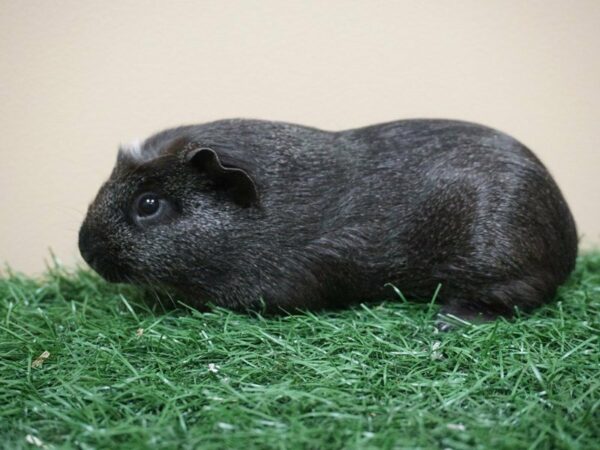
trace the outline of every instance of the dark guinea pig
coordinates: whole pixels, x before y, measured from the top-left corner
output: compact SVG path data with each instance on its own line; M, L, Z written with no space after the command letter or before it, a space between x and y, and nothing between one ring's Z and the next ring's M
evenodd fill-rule
M292 124L252 120L223 120L202 125L186 126L160 132L139 144L120 149L115 168L90 207L79 234L79 249L88 264L109 281L162 286L178 291L191 305L199 307L208 302L236 310L288 311L341 307L357 302L397 298L392 285L409 298L429 299L440 283L439 299L444 311L466 319L513 315L515 308L525 312L552 299L559 284L565 281L574 266L577 252L576 226L565 200L546 168L525 146L506 134L472 123L444 120L405 120L339 132L330 132Z

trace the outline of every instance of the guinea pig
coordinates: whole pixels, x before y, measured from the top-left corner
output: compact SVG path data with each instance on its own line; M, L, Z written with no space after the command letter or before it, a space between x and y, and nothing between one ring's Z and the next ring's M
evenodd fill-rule
M395 299L399 289L407 299L431 299L435 290L442 312L469 320L513 316L516 310L526 312L550 300L574 267L577 251L577 229L567 203L548 171L530 150L509 135L480 125L452 120L403 120L343 131L331 132L288 123L235 119L169 129L131 146L119 148L116 166L90 206L79 234L79 249L86 262L108 281L168 287L196 308L211 304L242 311L288 312L343 307L353 303Z

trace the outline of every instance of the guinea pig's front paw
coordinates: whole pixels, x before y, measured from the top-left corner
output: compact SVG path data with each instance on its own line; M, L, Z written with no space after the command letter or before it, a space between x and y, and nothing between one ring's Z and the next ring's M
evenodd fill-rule
M489 312L481 311L474 311L463 307L458 303L452 303L443 304L440 312L437 316L435 324L438 330L444 332L450 331L460 327L469 326L476 324L480 324L492 321L496 319L498 315Z
M448 321L448 317L441 314L438 314L436 319L435 322L435 326L438 331L443 332L448 332L453 330L456 329L456 325Z

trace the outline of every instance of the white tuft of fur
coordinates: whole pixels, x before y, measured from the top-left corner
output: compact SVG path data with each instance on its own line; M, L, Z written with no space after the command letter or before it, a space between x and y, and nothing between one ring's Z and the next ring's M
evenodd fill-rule
M120 151L125 155L131 159L138 161L143 161L142 148L145 141L137 139L128 144L120 144Z

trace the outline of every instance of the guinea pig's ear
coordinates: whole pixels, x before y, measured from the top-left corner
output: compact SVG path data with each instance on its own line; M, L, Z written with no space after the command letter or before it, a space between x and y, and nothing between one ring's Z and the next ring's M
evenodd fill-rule
M209 148L196 148L187 151L186 156L187 161L193 165L198 171L206 176L215 183L216 188L224 190L230 195L234 202L243 207L247 207L258 204L259 200L259 196L257 187L251 176L244 170L233 165L223 163L216 152Z

